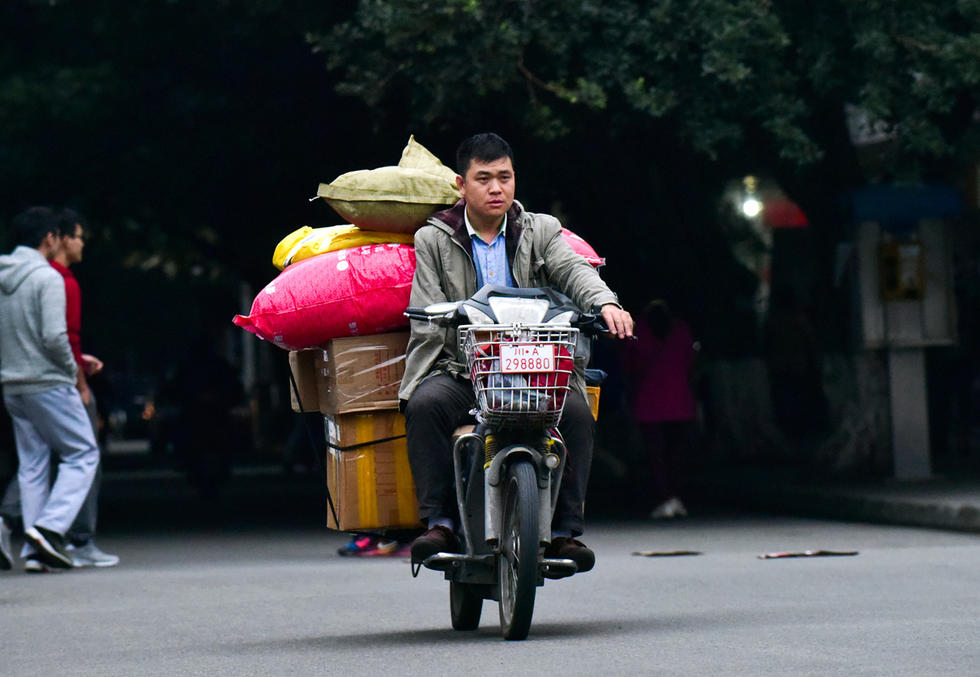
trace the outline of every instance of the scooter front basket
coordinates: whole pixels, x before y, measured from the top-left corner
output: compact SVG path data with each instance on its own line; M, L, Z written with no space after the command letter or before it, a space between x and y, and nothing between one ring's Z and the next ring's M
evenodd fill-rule
M466 325L459 329L459 345L467 365L476 396L478 411L482 420L495 428L546 428L558 425L574 369L574 358L579 330L571 327L542 324L538 325Z

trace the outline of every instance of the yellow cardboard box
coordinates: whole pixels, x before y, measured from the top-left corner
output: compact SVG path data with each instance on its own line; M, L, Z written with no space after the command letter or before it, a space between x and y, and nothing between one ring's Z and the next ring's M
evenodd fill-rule
M599 410L600 388L599 386L586 386L586 391L588 403L593 416L597 421Z
M382 411L350 413L324 416L328 446L327 465L327 483L336 515L328 508L327 527L340 530L363 530L383 528L408 528L420 526L415 488L408 460L404 416L397 411Z

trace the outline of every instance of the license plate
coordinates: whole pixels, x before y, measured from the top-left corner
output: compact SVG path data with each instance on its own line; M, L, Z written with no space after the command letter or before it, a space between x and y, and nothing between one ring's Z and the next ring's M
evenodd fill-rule
M508 344L500 344L499 351L502 373L552 372L556 370L555 355L555 346L551 344Z

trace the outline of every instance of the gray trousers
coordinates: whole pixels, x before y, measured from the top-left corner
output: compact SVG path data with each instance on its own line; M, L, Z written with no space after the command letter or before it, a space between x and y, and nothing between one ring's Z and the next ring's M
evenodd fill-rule
M96 531L98 511L98 503L102 478L102 465L99 461L90 490L72 525L69 530L67 536L70 542L77 546L84 545L94 538ZM16 475L7 486L0 504L0 515L14 518L22 516L20 500L21 496L18 479ZM98 431L96 399L93 393L90 398L90 402L85 408L96 440L98 440Z
M25 527L40 526L60 534L66 534L88 496L99 462L99 451L89 418L77 389L72 386L62 386L38 393L24 394L5 394L4 401L12 420L18 452L18 481L21 494L21 507ZM52 450L59 456L57 475L52 486ZM25 557L33 553L33 547L26 543L21 554Z

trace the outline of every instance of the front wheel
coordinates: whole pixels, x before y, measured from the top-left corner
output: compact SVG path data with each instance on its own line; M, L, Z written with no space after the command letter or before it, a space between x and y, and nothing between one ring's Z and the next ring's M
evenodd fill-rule
M509 640L522 640L527 637L531 624L537 584L539 539L538 526L538 509L539 497L535 471L531 462L521 459L509 465L504 494L503 528L498 563L500 590L499 610L502 635Z

